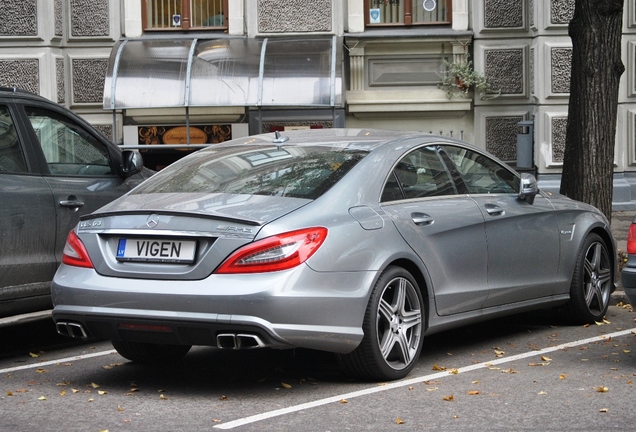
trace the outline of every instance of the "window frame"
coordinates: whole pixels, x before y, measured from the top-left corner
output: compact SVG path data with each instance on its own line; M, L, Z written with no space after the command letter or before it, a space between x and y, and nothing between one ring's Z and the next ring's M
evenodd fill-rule
M182 25L178 27L158 28L150 27L148 21L148 13L149 9L147 3L153 0L142 0L142 25L144 32L158 32L165 31L169 32L178 31L224 31L228 29L228 0L222 0L222 5L224 13L224 26L196 27L191 27L191 0L180 0L182 9L181 18Z
M441 2L446 2L447 17L447 21L423 22L412 22L413 17L412 2L409 0L400 0L405 2L404 5L405 10L404 13L404 22L400 23L370 23L369 12L370 8L369 4L370 0L364 0L364 18L365 28L403 27L420 26L442 25L447 26L452 25L452 0L438 0L438 7Z

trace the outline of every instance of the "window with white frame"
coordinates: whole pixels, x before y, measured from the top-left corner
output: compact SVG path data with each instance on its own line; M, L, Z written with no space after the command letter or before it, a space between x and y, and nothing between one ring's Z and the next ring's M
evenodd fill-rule
M452 0L365 0L365 9L366 15L365 22L368 27L380 26L398 26L451 24L452 10Z
M219 30L227 29L227 0L144 0L142 4L143 6L143 14L144 28L147 30L204 30L208 29Z

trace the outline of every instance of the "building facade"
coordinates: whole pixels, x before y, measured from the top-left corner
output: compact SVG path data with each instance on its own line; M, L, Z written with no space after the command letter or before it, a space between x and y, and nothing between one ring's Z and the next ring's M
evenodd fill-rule
M158 168L198 147L255 133L293 128L364 127L422 131L465 139L513 164L517 163L517 141L519 132L531 134L530 164L545 189L558 190L564 150L572 47L566 28L575 11L573 0L90 0L2 0L0 11L7 19L0 23L0 85L22 87L71 108L123 146L141 149L150 166ZM614 204L615 210L636 210L636 0L625 1L623 36L623 59L626 69L621 82L615 158ZM469 61L498 93L473 92L453 97L440 85L450 65Z

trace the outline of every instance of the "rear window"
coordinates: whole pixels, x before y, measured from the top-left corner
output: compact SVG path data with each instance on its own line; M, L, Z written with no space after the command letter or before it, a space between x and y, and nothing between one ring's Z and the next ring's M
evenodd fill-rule
M213 148L198 152L170 165L134 190L135 194L185 192L190 193L219 193L263 195L315 199L322 195L336 183L368 153L362 150L343 147L313 146L283 146L279 147L247 146L230 146Z

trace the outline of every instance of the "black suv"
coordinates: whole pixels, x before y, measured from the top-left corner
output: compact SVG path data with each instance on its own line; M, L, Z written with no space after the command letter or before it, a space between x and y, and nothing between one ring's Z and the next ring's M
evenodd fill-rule
M67 109L42 97L25 91L0 87L0 326L47 316L52 308L50 296L50 283L59 263L68 232L78 223L81 215L89 213L127 192L154 172L143 168L141 156L137 151L122 150L82 119Z

